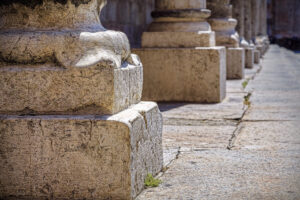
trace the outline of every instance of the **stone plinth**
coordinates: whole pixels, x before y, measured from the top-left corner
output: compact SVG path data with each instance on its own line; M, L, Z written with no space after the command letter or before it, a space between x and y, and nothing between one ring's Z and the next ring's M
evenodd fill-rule
M243 49L239 48L239 36L235 29L237 25L237 20L232 18L232 6L229 0L208 0L208 5L207 3L208 9L212 10L212 14L208 21L212 25L212 30L216 32L216 44L219 46L223 46L227 47L227 79L242 79L244 76L244 66L245 60L244 62L245 57Z
M144 73L143 100L168 101L209 102L209 103L222 101L225 97L226 89L226 53L224 48L216 47L215 35L206 19L210 16L211 11L206 8L206 0L156 0L156 9L152 14L154 21L149 27L148 31L143 33L142 40L142 49L134 49L133 51L140 56L143 63Z
M213 47L216 45L214 32L206 31L205 31L197 33L198 32L144 32L142 38L142 43L144 48L149 48L153 47L162 48L166 48L170 47L175 48L189 48L197 46L202 47Z
M250 68L250 69L254 67L254 50L255 52L254 48L245 48L245 66L246 68Z
M225 48L221 47L214 47L206 48L165 48L159 49L153 48L135 49L134 53L138 54L145 65L144 68L144 76L143 99L147 100L164 101L174 101L203 102L212 103L221 101L225 98L226 92L226 65Z
M49 0L31 1L15 0L0 2L0 125L1 134L0 147L0 199L133 199L144 189L144 179L148 173L155 175L162 169L162 117L157 104L150 102L141 102L143 79L143 68L138 57L130 53L130 46L126 35L120 32L104 30L99 20L99 14L106 0L91 0L63 1Z
M113 66L99 64L88 67L75 67L68 69L61 68L51 64L47 65L27 66L29 65L9 65L0 67L0 83L2 86L0 93L1 98L0 105L0 114L70 114L114 114L127 108L132 104L138 103L141 99L143 74L141 64L137 59L135 64L124 63L122 68L117 68Z
M148 173L156 174L161 169L162 163L161 125L162 116L156 104L149 102L142 102L130 108L113 116L82 116L61 115L52 116L48 115L40 116L0 116L1 142L0 176L1 182L1 199L18 198L28 197L30 199L133 199L144 187L144 179Z
M255 64L259 64L260 62L260 56L261 58L260 51L259 50L255 50L254 53L254 62Z
M226 51L227 58L226 59L227 64L226 65L227 75L227 79L242 79L244 78L245 60L245 52L244 48L227 48Z

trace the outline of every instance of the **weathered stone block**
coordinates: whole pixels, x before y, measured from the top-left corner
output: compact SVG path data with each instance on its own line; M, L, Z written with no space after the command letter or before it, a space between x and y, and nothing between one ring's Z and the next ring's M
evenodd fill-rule
M156 104L149 102L142 102L124 111L112 116L94 116L90 115L82 116L61 115L27 116L0 116L0 123L0 199L7 199L12 198L19 199L119 199L133 199L144 187L144 179L148 173L156 174L162 169L162 116Z
M25 66L18 65L16 66L0 66L0 83L1 87L0 92L0 113L4 114L98 114L113 114L125 109L132 104L138 103L141 99L143 71L141 63L136 60L135 65L125 64L120 68L108 65L94 65L90 67L74 67L66 69L59 67L45 65Z
M143 94L142 99L146 100L163 101L178 101L201 102L208 102L210 103L222 101L225 97L226 89L226 52L224 47L213 47L205 48L206 47L197 48L165 48L159 49L153 48L135 49L132 51L139 55L144 65L144 77Z
M254 62L255 64L259 64L260 62L260 51L259 50L255 50L254 53Z
M202 47L211 47L216 45L215 37L215 33L211 31L202 31L200 32L144 32L142 38L142 47L145 48L189 48L201 46Z
M243 79L244 77L245 59L245 53L244 48L228 48L227 51L227 79Z
M254 66L254 48L245 48L245 64L246 68L253 68Z

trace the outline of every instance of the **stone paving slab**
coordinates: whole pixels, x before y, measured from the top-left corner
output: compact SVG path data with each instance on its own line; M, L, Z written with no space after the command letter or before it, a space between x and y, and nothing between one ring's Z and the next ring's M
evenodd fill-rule
M297 161L300 155L299 151L290 151L290 159L286 159L286 154L279 151L274 152L266 151L254 151L250 150L230 151L223 149L214 149L210 150L204 149L199 149L189 152L184 152L179 155L178 159L172 163L167 171L160 177L163 182L158 188L151 188L142 193L137 199L139 200L154 199L162 200L166 199L207 199L211 200L218 199L293 199L299 199L300 193L300 176L298 172L295 177L294 170L299 172L300 168Z
M289 106L291 107L285 106L287 107L281 106L274 107L260 106L252 106L247 114L244 116L243 120L248 121L259 121L257 120L264 121L273 120L280 121L284 121L288 120L299 121L300 119L300 106L295 107Z
M201 120L211 120L230 119L234 119L241 118L246 108L243 103L243 100L246 93L232 93L227 95L226 99L220 104L195 104L177 103L169 104L171 103L163 104L159 104L160 110L162 110L164 119L170 120L171 119L178 119Z
M244 149L266 151L270 151L274 152L278 151L285 152L289 155L289 151L298 151L298 154L300 154L300 126L299 122L295 121L275 121L263 122L257 121L259 122L244 122L239 126L243 126L240 130L239 136L235 143L235 149ZM300 170L300 163L298 160L298 166Z
M228 142L236 128L236 126L204 126L206 125L200 126L173 126L165 125L163 129L163 146L168 148L171 147L176 147L199 148L221 148L226 149Z

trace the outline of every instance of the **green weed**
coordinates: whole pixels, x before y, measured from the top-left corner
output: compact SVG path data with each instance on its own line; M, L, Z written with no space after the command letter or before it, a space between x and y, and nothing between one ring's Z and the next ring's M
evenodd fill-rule
M148 187L158 187L161 182L162 184L162 181L158 179L156 179L152 176L153 175L149 173L148 175L147 173L147 176L144 182L145 186Z

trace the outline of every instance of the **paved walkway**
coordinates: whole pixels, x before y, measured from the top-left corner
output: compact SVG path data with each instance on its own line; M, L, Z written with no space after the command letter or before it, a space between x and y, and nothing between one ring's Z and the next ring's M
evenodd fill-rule
M300 199L300 56L277 46L272 45L262 62L262 69L258 66L251 70L247 70L246 80L251 80L245 89L241 86L244 81L227 81L227 98L221 104L161 104L159 108L163 111L164 121L163 142L165 167L164 172L158 176L163 182L159 187L147 189L138 196L138 200L152 199L158 200L169 199L265 199L275 200ZM244 104L244 97L251 94L250 107Z

